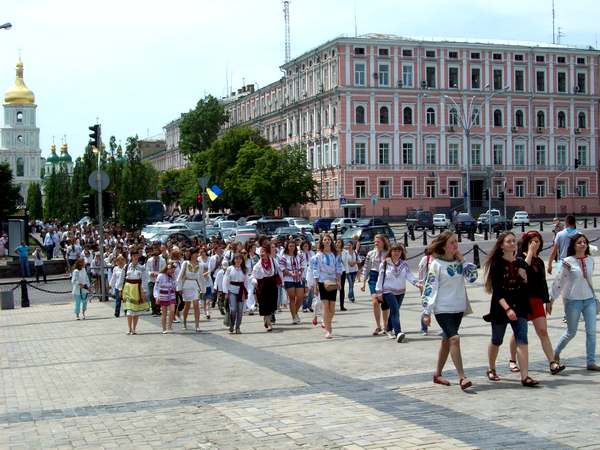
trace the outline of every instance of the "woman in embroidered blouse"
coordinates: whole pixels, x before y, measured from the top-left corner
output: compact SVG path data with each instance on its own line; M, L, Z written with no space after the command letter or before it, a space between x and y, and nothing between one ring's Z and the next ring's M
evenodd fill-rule
M378 278L376 288L377 295L383 297L390 309L388 326L390 330L388 334L391 339L395 339L400 344L405 338L405 334L401 330L399 310L405 295L406 282L407 280L416 287L420 286L416 277L411 273L410 269L405 261L406 255L404 247L401 244L397 243L392 245L385 259L380 265Z
M485 288L487 292L492 294L490 312L483 317L485 321L491 322L492 334L491 341L488 348L488 356L489 368L486 373L489 380L495 382L501 380L496 372L496 359L508 324L510 324L514 334L517 346L517 359L521 374L522 386L529 387L535 386L539 383L528 375L528 359L527 318L531 311L527 286L527 265L523 259L516 257L517 245L515 234L511 232L503 232L498 238L485 263Z
M183 262L182 267L177 278L178 289L182 292L183 301L185 302L183 312L183 328L187 330L187 319L191 305L193 305L195 325L196 333L200 332L199 323L200 314L199 303L200 292L204 289L201 283L203 280L200 273L200 267L198 263L198 249L193 247L189 253L190 259Z
M124 257L119 254L115 260L116 264L112 272L111 278L109 282L109 287L113 290L115 298L115 310L114 314L116 318L120 317L121 308L122 302L122 297L121 292L123 287L124 279L125 264L126 262Z
M345 311L347 310L344 305L345 299L345 286L347 274L346 269L343 258L344 247L344 243L342 239L336 239L335 244L336 254L341 258L342 262L342 271L340 279L340 287L339 291L340 305L340 311Z
M285 243L282 255L279 258L279 267L283 275L283 282L289 301L289 307L292 318L292 324L297 324L302 323L298 314L304 295L304 266L303 257L298 251L295 241L291 239Z
M271 245L267 243L260 249L261 253L260 260L253 266L252 277L257 280L256 293L259 309L259 313L263 318L265 330L270 333L273 329L272 324L271 317L277 308L278 289L277 276L282 276L279 267L275 262L271 255Z
M377 234L374 239L374 248L368 252L363 269L363 284L360 291L365 291L365 286L368 282L376 325L376 327L372 334L375 336L384 333L383 329L387 325L389 311L389 307L382 298L379 298L376 293L376 285L379 273L378 269L385 256L389 250L389 242L387 237L382 234Z
M477 278L477 270L475 265L464 261L464 257L460 251L456 235L449 231L444 231L433 240L428 249L429 254L433 256L428 272L423 290L423 321L428 327L431 322L431 315L435 314L436 320L443 331L436 369L432 379L435 384L449 386L450 382L441 376L449 354L459 375L459 385L463 391L473 385L466 377L464 371L458 331L464 315L470 313L470 307L465 287L465 280L471 283L475 282Z
M549 296L548 287L545 274L545 266L543 260L538 256L543 246L543 238L539 232L532 230L523 234L518 246L519 248L518 254L526 261L526 267L528 294L531 311L528 318L533 324L545 354L549 362L550 374L555 375L565 369L565 365L560 365L554 358L553 348L548 334L547 325L546 314L550 315L552 311L552 303ZM510 350L511 358L509 361L509 369L513 372L518 372L520 371L516 362L516 342L513 334L510 341Z
M311 261L315 253L312 249L311 243L307 240L301 241L300 250L303 257L305 290L305 295L303 300L302 309L304 313L313 312L312 304L314 293L314 278L312 277L311 266Z
M178 246L173 246L170 252L170 256L169 261L173 263L175 269L174 276L176 280L178 277L184 261L182 257L181 251ZM181 312L183 309L183 302L182 293L180 289L182 287L178 285L176 295L176 302L174 310L175 312L175 316L173 320L174 323L179 323L181 320Z
M333 244L333 240L329 234L324 234L320 240L318 246L318 251L311 263L312 267L313 277L315 281L315 294L319 293L323 308L323 320L326 332L325 339L332 339L332 322L335 312L336 291L340 289L341 285L341 276L343 269L340 255L336 255L336 250Z
M230 321L229 332L233 334L235 329L235 334L242 334L240 329L243 315L244 302L247 296L246 283L247 281L246 266L242 255L238 253L233 256L233 265L229 266L225 272L223 279L223 287L229 306Z
M154 287L154 297L158 300L161 307L161 315L162 333L166 334L171 332L173 323L176 304L177 281L175 277L175 265L173 262L169 262L163 269L157 277ZM167 310L169 313L169 317L167 320Z
M554 360L559 361L561 352L576 334L580 316L583 314L586 336L586 366L589 371L600 371L600 366L595 363L596 345L596 318L599 306L594 292L592 278L594 270L594 261L590 254L589 241L585 235L577 232L571 239L567 252L567 256L564 260L559 273L552 287L552 297L556 299L562 296L564 300L567 323L567 329L561 337L555 349Z
M147 281L147 273L144 266L139 261L140 251L133 246L130 256L131 261L127 266L125 273L125 278L122 296L125 303L125 309L127 313L128 329L129 327L128 335L135 335L140 313L149 309L146 299Z

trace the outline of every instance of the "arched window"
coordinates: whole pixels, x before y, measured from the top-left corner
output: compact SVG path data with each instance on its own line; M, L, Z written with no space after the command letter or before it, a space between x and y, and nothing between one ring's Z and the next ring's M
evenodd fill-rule
M403 110L403 123L406 125L410 125L413 123L412 118L412 109L409 107L405 107Z
M18 157L16 163L16 176L20 177L24 176L24 160L22 157Z
M515 125L516 127L523 128L524 126L524 115L522 110L517 110L515 114Z
M493 117L494 127L502 127L502 112L500 109L496 109L495 111L494 109Z
M452 126L457 126L458 124L458 114L456 108L452 107L449 111L449 125Z
M586 116L584 112L579 112L578 115L578 128L584 129L585 127L586 129Z
M435 111L432 107L428 107L426 111L426 124L429 125L435 125L436 121L435 116Z
M380 124L389 124L389 110L387 106L382 106L379 111L379 120Z
M364 124L365 122L365 110L363 106L357 106L355 112L355 119L357 124Z
M16 115L16 122L18 123L22 123L23 121L23 113L20 111L18 111Z
M545 128L545 115L543 111L538 111L536 115L537 121L537 127L540 128Z
M559 111L558 114L558 128L566 128L566 116L564 111Z
M17 138L18 143L23 143L24 139L22 135L18 135Z

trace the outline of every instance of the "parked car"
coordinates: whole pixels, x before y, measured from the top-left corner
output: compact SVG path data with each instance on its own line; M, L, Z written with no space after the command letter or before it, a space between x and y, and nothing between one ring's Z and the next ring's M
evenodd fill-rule
M261 219L255 223L258 234L262 234L270 237L273 236L276 229L282 227L289 227L288 221L281 219Z
M191 246L193 238L199 238L200 236L194 231L190 229L181 230L180 228L175 230L166 230L154 236L153 241L156 240L160 241L162 243L166 243L169 239L178 241L183 242L185 246Z
M427 211L420 209L413 209L408 211L406 220L407 228L410 230L428 229L433 230L433 215L431 211Z
M515 226L519 226L523 224L526 225L530 225L530 221L529 216L527 211L516 211L513 216L513 217L512 221Z
M168 232L172 232L186 230L191 230L186 224L180 223L156 223L158 224L148 225L142 229L141 234L144 238L146 240L152 241L158 239L155 237L159 234L164 234Z
M240 226L236 229L234 237L238 241L244 243L249 240L258 238L257 230L255 226L250 226L244 225L246 226Z
M330 229L331 224L334 220L334 218L319 218L314 221L313 226L313 230L315 233L319 233L325 231L329 231Z
M350 228L346 230L346 231L341 237L345 244L356 237L360 243L359 254L364 257L374 246L374 239L377 234L385 234L392 243L396 242L396 239L392 229L389 225L380 225L378 226L374 226Z
M359 227L376 226L387 225L387 223L381 219L379 218L363 218L358 220L355 226Z
M235 229L237 226L237 222L233 220L222 220L218 222L218 226L221 230L228 229Z
M477 223L475 219L471 215L467 213L458 213L454 218L452 224L452 228L454 232L459 232L468 233L475 232L477 228Z
M300 236L301 234L300 229L294 226L283 226L285 227L280 227L275 230L273 234L273 236L277 238L279 240L285 240L290 236L295 237L293 238Z
M331 231L333 231L337 225L339 233L343 233L349 228L351 228L356 225L359 220L360 219L354 218L337 218L331 223L330 228Z
M510 230L513 228L513 224L512 220L507 218L504 216L497 216L493 215L491 218L491 227L493 232L508 230Z
M288 217L284 219L288 221L290 226L294 226L298 228L299 229L303 229L308 232L312 232L312 226L308 220L309 219L294 217Z
M207 226L206 229L206 236L205 240L209 241L210 240L214 237L221 239L222 237L221 231L222 230L217 227L211 226Z
M450 223L450 221L446 214L434 214L433 217L433 224L434 228L446 230L449 227Z

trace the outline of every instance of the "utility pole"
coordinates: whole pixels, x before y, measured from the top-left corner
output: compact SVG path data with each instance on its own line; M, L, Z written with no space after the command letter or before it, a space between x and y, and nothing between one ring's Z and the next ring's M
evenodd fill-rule
M99 236L99 252L101 257L100 262L100 284L101 288L100 297L100 301L106 300L106 286L105 273L104 250L104 230L102 202L103 196L103 189L101 165L102 142L101 135L101 124L96 124L88 128L91 132L90 137L90 144L93 150L97 155L97 169L95 175L97 198L97 204Z
M285 26L285 60L284 58L285 63L289 63L291 56L291 48L290 29L289 8L290 0L284 0L283 3L284 20Z
M553 44L556 44L555 24L555 0L552 0L552 28L553 40Z

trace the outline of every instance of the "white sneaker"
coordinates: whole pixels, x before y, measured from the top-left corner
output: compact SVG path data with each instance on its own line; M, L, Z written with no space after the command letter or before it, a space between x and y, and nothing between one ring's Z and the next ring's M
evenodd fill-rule
M296 323L299 324L301 323L301 319L299 315L297 315L295 321L296 319Z
M403 342L406 336L405 333L399 332L396 338L396 339L398 343L399 343Z
M396 339L396 336L392 333L394 332L389 331L387 332L386 333L390 340L391 339Z
M179 323L180 321L176 316L173 320L173 323Z
M325 337L327 339L332 339L333 337L331 333L330 332L326 332Z

